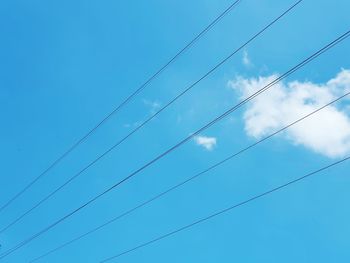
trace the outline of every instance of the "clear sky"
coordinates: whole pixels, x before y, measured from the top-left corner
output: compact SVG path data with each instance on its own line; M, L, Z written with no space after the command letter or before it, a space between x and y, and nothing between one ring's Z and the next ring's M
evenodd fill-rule
M0 114L1 118L0 141L0 206L27 184L141 84L230 4L230 0L125 1L33 0L3 0L0 4ZM52 198L0 236L1 253L74 209L196 130L277 75L281 74L349 29L349 1L304 0L299 6L141 130ZM124 256L115 261L127 263L146 262L224 263L281 262L287 263L332 262L350 262L349 163L344 163L316 176L164 240ZM269 140L149 205L38 262L95 262L119 253L230 205L236 203L350 155L350 101L346 99L305 122ZM268 92L234 113L88 207L0 262L26 262L112 218L289 123L342 94L350 89L350 38L327 52ZM4 226L53 190L205 73L222 59L293 4L296 0L242 0L239 5L118 114L114 116L89 139L25 194L0 214L0 228Z

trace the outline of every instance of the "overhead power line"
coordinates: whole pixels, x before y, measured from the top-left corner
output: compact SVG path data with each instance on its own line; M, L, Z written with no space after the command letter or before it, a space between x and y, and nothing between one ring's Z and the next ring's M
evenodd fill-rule
M66 242L31 260L30 263L35 262L44 258L62 249L67 246L80 240L85 237L94 233L124 217L149 204L159 199L173 191L177 189L207 173L229 161L250 149L254 147L276 135L282 132L307 118L317 113L327 107L333 104L350 95L350 92L348 92L334 100L315 110L280 129L263 138L252 144L242 149L209 167L189 178L173 186L153 197L147 200L119 215L96 227Z
M227 8L198 34L187 44L180 50L166 63L159 69L139 87L126 98L97 124L82 137L78 140L71 146L53 162L41 173L22 189L18 192L12 197L4 204L0 208L0 212L6 208L29 189L40 179L44 176L64 159L76 148L82 143L89 137L101 126L114 115L130 102L168 67L172 64L183 54L189 49L201 38L223 18L233 10L242 0L235 1Z
M34 205L0 230L0 234L2 233L17 223L27 215L37 208L52 197L54 195L65 187L99 161L106 156L124 142L131 136L142 128L153 119L164 111L179 99L191 90L203 80L231 58L236 54L243 49L250 43L269 28L301 2L302 0L297 2L286 11L275 19L262 29L252 36L249 40L245 42L228 56L219 63L200 78L167 103L154 114L148 118L142 123L112 146L107 150L101 154L91 162L50 193L39 201Z
M303 67L322 54L339 43L347 38L350 34L350 30L349 30L301 62L265 86L225 112L217 117L195 132L189 136L179 142L172 147L161 154L121 180L113 185L72 211L67 214L53 223L27 239L24 240L10 249L0 255L0 259L4 258L43 234L73 215L88 206L95 201L131 178L153 164L188 141L213 125L217 122L224 118L234 111L273 86L296 71Z
M126 250L118 254L105 259L100 261L100 263L107 262L125 255L137 250L157 242L161 240L174 235L178 233L191 228L195 226L203 223L220 215L222 215L244 205L283 189L287 187L297 183L319 173L344 162L350 159L350 157L347 157L339 161L334 162L331 164L323 167L317 170L307 174L303 176L276 187L257 195L255 195L250 198L239 203L237 203L225 209L216 212L206 217L200 219L182 227L167 233L149 241L134 247L128 250Z

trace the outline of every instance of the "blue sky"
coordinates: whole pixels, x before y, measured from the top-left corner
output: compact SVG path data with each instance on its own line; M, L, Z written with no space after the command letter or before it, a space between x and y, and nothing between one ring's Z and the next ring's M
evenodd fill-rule
M21 189L143 82L232 2L227 0L209 1L111 1L25 1L13 0L0 3L1 36L0 49L0 110L2 125L0 130L1 156L1 205ZM348 11L350 7L349 1L317 1L304 0L299 6L153 121L50 200L0 236L2 252L45 227L178 142L239 101L251 86L249 81L282 73L349 29ZM167 239L120 258L117 262L231 262L349 262L350 213L348 207L349 163L344 163L308 180ZM306 125L267 141L213 171L92 235L45 258L41 262L97 262L225 207L317 169L349 154L348 101L344 100L327 115L329 119L319 118L312 127L318 127L314 137L302 131L315 131ZM265 115L264 100L260 99L240 109L201 135L211 139L212 146L207 149L193 140L90 206L2 261L7 262L26 262L119 214L257 140L261 136L280 125L302 106L291 91L296 80L299 88L307 83L308 99L315 99L314 106L350 87L347 78L335 87L329 81L350 67L349 54L350 40L346 40L289 78L277 88L282 96L266 93L265 98L273 98L278 114ZM244 0L232 12L133 101L24 195L0 214L0 227L4 226L49 193L122 137L159 107L171 99L296 1ZM266 119L275 125L249 127L250 120L255 124ZM249 112L255 113L260 119L249 119ZM329 145L338 150L336 154L329 153Z

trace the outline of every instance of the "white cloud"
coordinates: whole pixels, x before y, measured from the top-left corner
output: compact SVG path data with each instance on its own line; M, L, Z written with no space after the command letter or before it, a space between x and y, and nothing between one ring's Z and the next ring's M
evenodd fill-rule
M252 63L249 57L249 55L247 51L248 50L243 50L242 61L243 65L245 65L247 67L251 67L252 65Z
M317 84L310 82L304 82L294 81L286 83L278 83L269 90L252 100L249 104L244 114L245 128L247 134L252 137L256 138L260 138L269 134L283 127L320 107L346 92L350 92L350 70L343 69L336 77L323 84ZM350 153L350 119L346 107L342 108L338 105L331 105L314 115L293 126L284 132L283 136L292 142L296 145L301 145L318 153L332 158L341 157ZM241 77L229 82L229 86L240 92L242 99L246 97L265 86L277 77L277 75L270 75L272 76L247 79Z
M207 150L213 150L217 143L217 138L213 137L199 136L195 136L194 139L197 145L199 145L203 147Z

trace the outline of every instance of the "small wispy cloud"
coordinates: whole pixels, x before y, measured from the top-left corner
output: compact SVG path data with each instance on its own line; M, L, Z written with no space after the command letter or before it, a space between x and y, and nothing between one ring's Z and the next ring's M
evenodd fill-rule
M253 65L250 58L247 50L243 50L242 61L243 65L245 65L247 67L251 67Z
M305 82L296 81L288 82L281 82L277 84L267 92L260 95L249 103L244 114L245 130L248 135L255 138L261 138L281 128L326 104L345 93L350 91L350 70L342 70L336 76L325 83L321 84L317 84L309 81ZM345 105L331 105L309 118L298 124L293 126L286 130L283 136L294 144L303 146L325 156L333 158L342 157L350 153L350 117ZM279 76L277 75L272 75L267 77L247 78L239 77L233 81L229 82L229 86L241 93L243 99L265 86Z
M151 116L157 113L161 107L161 103L157 101L152 101L145 99L142 100L142 101L145 106L149 108L149 112L148 112L146 117L147 117L148 119L150 114ZM123 124L123 127L126 128L134 128L140 125L144 121L139 120L132 123L127 123Z
M132 123L127 123L123 124L123 127L126 128L134 128L139 126L142 122L141 121L137 121Z
M156 113L161 107L161 103L157 101L151 101L144 99L143 101L144 105L148 106L150 109L150 114L152 114L152 115Z
M195 143L200 146L204 148L209 151L213 150L217 143L217 138L213 137L201 136L195 136L194 139Z

